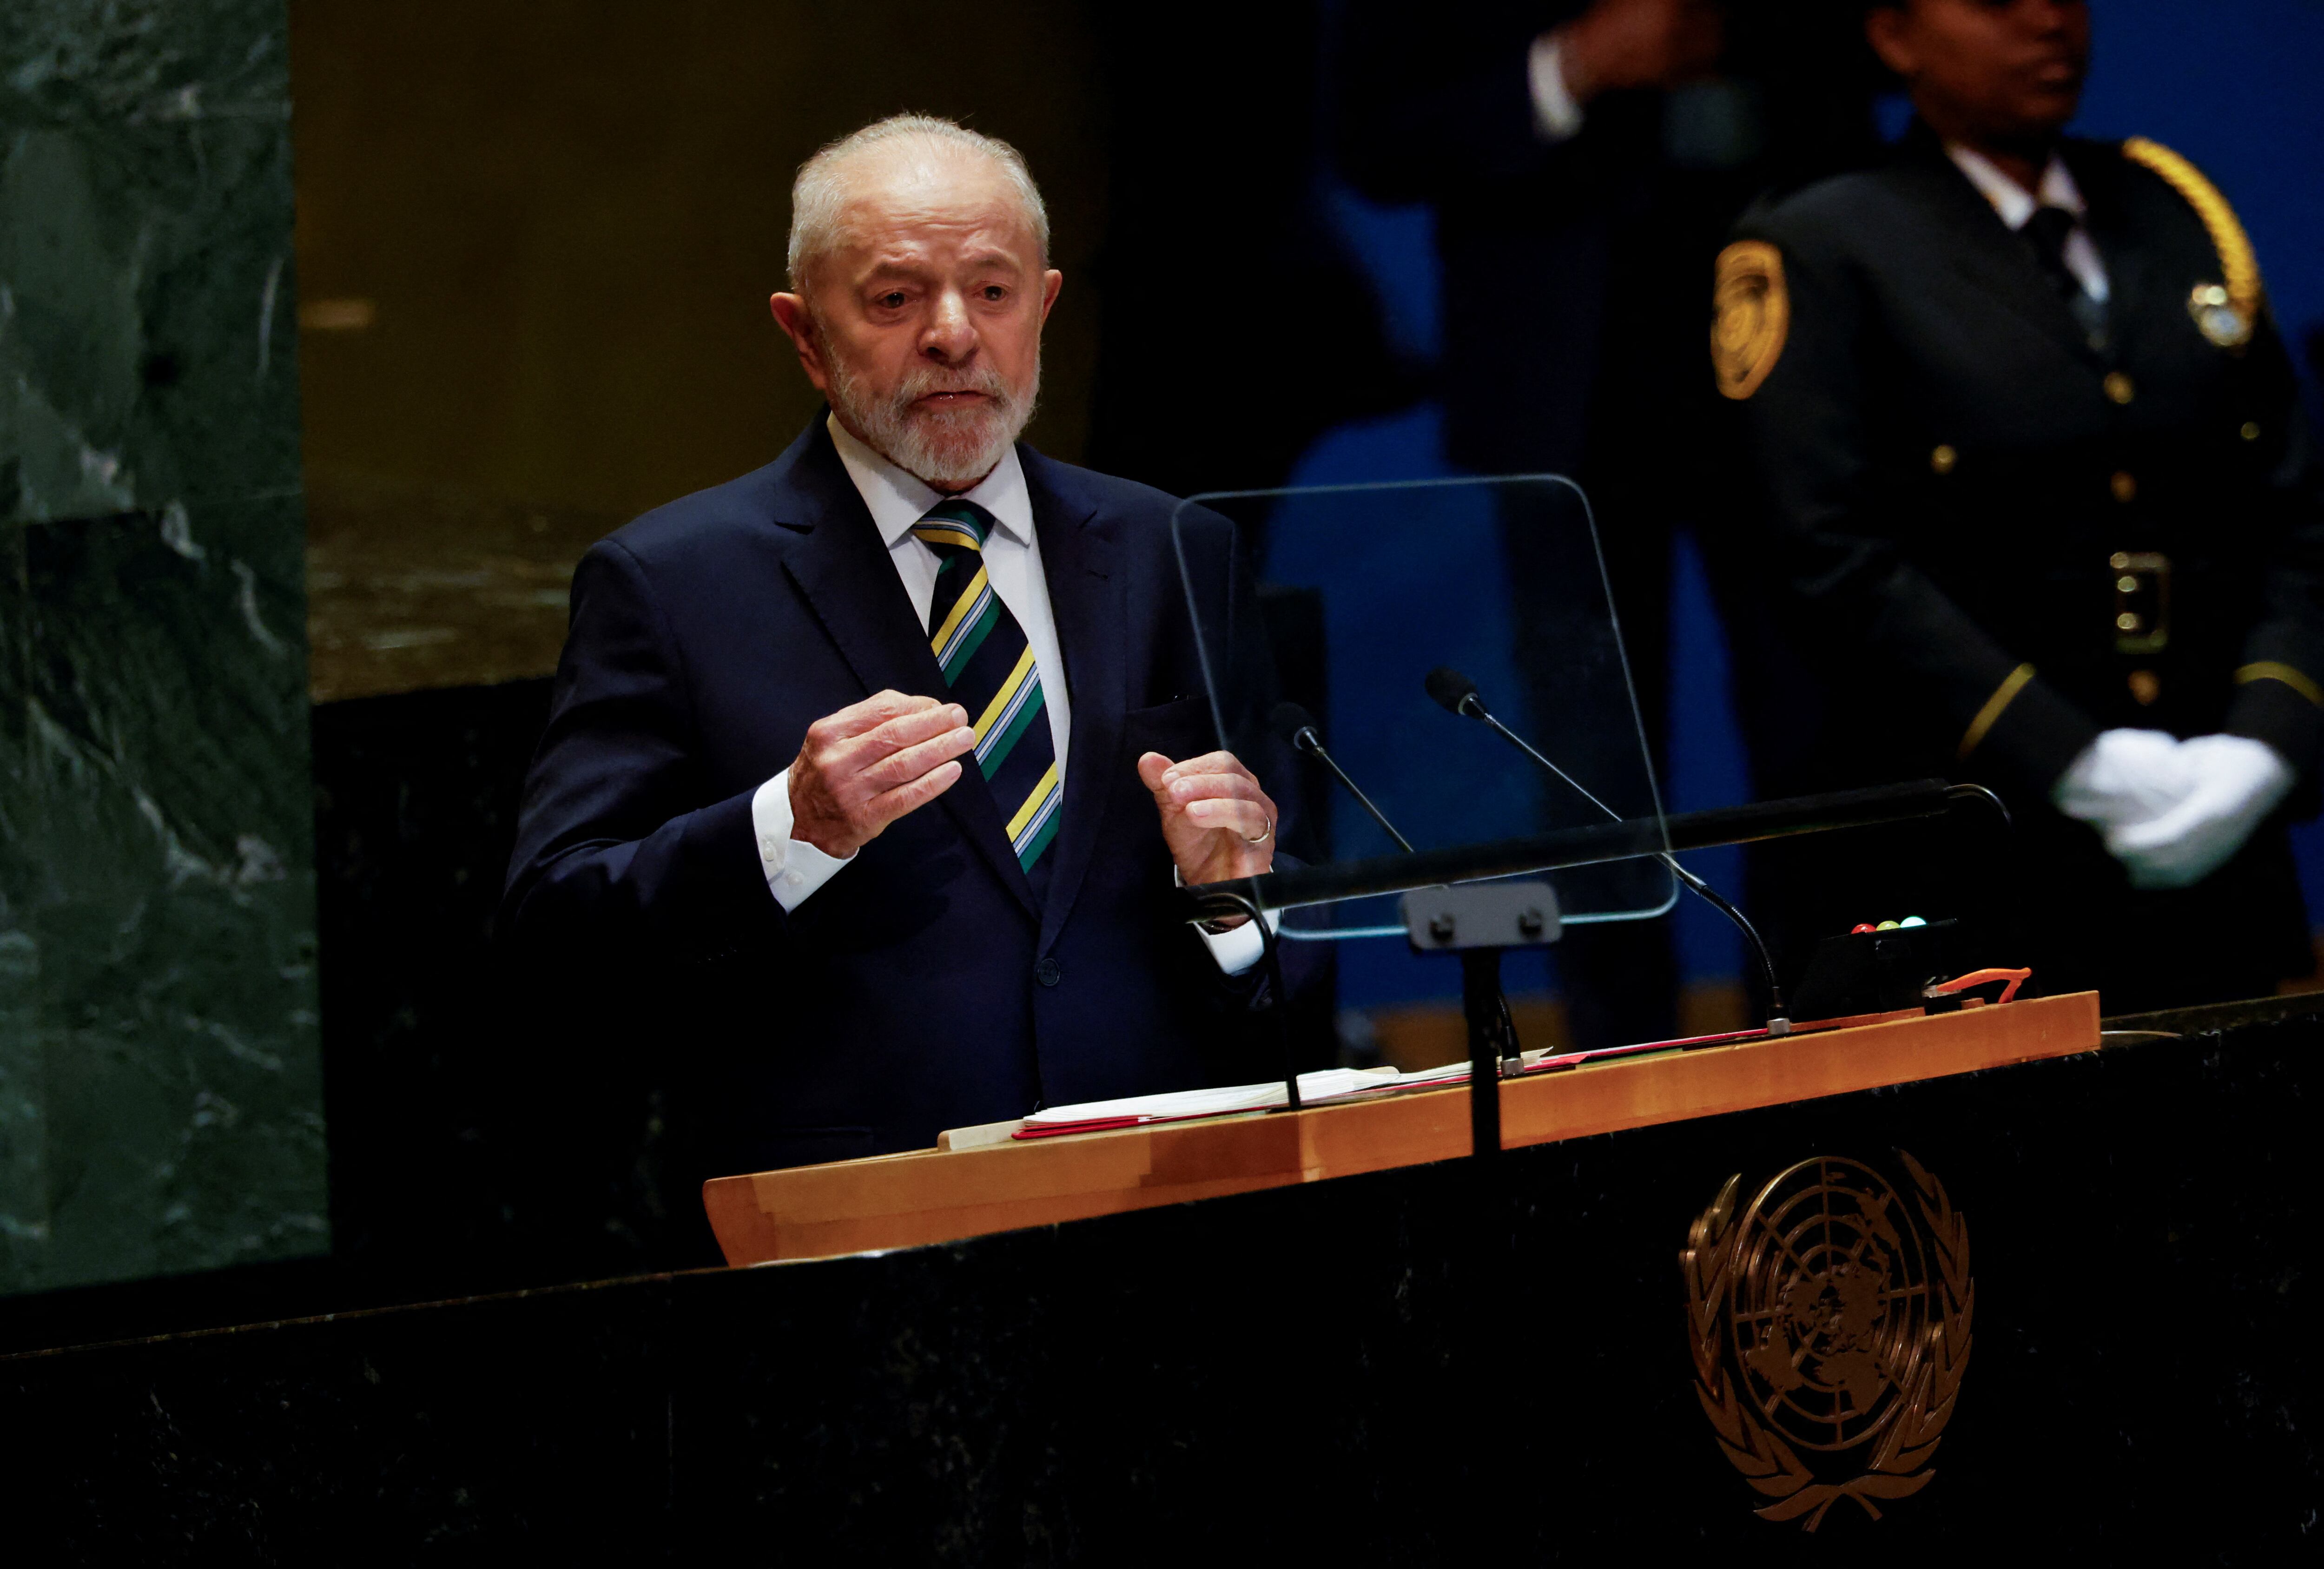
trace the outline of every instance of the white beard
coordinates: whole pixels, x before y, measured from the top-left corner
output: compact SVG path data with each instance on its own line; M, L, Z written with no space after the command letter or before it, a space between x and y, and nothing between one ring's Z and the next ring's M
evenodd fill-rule
M936 489L954 492L974 485L996 466L1028 425L1038 401L1039 373L1038 359L1031 384L1021 397L988 365L961 375L928 365L911 371L890 396L882 401L869 392L826 347L825 357L830 372L832 401L842 421L884 457ZM917 400L938 391L973 391L990 401L961 407L923 406Z

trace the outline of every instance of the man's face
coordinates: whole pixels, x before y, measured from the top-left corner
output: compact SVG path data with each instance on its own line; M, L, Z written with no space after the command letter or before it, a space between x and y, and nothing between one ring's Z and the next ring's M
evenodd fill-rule
M1040 329L1063 282L1061 272L1043 270L1037 237L1011 183L995 163L973 151L903 142L861 153L844 171L848 194L837 246L813 262L799 295L774 295L773 312L797 346L807 374L849 430L894 463L941 490L965 489L991 471L1029 419L1038 389Z
M1906 82L1922 116L1942 136L1977 145L2003 147L2047 142L2073 117L2086 75L2089 52L2089 17L2085 0L1905 0L1903 5L1877 7L1867 15L1867 36L1883 61Z

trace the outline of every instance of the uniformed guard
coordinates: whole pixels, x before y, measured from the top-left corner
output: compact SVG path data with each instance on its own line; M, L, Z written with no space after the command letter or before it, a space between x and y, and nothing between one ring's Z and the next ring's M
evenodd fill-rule
M1721 391L1734 402L1781 573L1797 599L1829 705L1812 738L1761 737L1794 789L1941 774L1994 785L2014 808L2021 931L1997 939L2030 958L2046 991L2100 987L2108 1011L2264 992L2313 964L2283 825L2324 747L2324 495L2250 245L2227 200L2186 159L2153 143L2066 140L2089 60L2089 11L2067 0L1879 0L1865 17L1870 43L1911 91L1918 119L1883 167L1823 182L1748 215L1717 266L1712 358ZM1796 937L1897 915L1957 869L1877 863L1836 844L1813 869L1793 867L1784 914Z

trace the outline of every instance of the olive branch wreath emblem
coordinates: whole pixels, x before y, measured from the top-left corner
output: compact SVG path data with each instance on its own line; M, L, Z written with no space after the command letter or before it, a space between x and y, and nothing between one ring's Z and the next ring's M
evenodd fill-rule
M1966 1218L1954 1210L1943 1186L1908 1153L1900 1150L1935 1259L1929 1282L1934 1302L1923 1332L1923 1352L1865 1472L1843 1482L1821 1480L1788 1443L1762 1419L1722 1355L1725 1315L1747 1232L1736 1224L1735 1204L1740 1176L1730 1177L1711 1205L1692 1223L1680 1262L1689 1293L1689 1324L1699 1398L1727 1457L1757 1491L1775 1500L1754 1512L1771 1521L1800 1520L1812 1532L1841 1498L1852 1499L1876 1520L1882 1517L1875 1500L1895 1500L1924 1488L1935 1474L1929 1463L1953 1414L1970 1352L1974 1297Z

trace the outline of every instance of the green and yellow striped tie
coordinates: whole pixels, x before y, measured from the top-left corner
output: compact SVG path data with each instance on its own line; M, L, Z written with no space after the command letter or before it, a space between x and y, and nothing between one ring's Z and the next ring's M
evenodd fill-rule
M982 552L996 520L979 505L955 497L932 508L912 530L940 560L930 614L931 645L954 698L966 709L976 732L975 761L1004 820L1013 850L1038 894L1047 885L1047 853L1057 831L1062 804L1061 777L1038 665L1023 629L992 590Z

